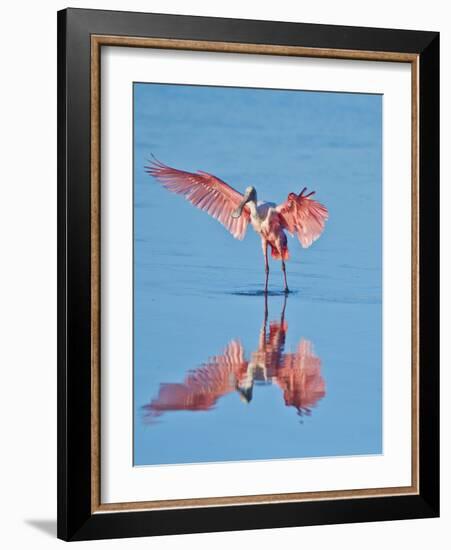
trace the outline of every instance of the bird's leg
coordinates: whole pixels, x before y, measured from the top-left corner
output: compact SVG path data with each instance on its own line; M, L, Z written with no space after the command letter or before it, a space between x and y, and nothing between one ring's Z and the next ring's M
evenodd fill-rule
M284 279L284 291L286 294L289 293L289 289L288 289L286 271L285 262L282 258L282 268Z
M266 339L267 323L268 317L268 303L267 294L265 291L264 298L264 317L262 326L260 331L259 340L259 352L264 350L265 349Z
M267 293L268 289L269 270L269 266L267 250L268 245L267 241L262 239L262 246L264 255L265 263L265 276L266 274L265 283L265 294Z
M282 327L284 323L285 313L287 302L287 293L285 293L283 305L281 316L280 324Z
M268 298L266 293L265 292L264 301L264 320L262 329L266 338L266 332L268 316Z

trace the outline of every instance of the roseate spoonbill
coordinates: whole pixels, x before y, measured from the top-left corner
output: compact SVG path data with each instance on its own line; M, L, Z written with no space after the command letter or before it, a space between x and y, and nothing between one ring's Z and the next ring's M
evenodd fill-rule
M183 196L195 206L205 211L220 222L235 238L243 240L249 221L258 235L260 233L265 263L265 293L268 289L269 268L268 257L268 245L271 249L272 258L281 260L284 280L284 291L288 293L285 261L289 259L286 230L292 235L296 234L303 248L309 247L323 232L329 212L325 206L310 198L315 192L306 193L305 186L299 194L289 193L286 201L278 205L271 202L258 201L256 189L252 186L247 187L243 195L217 177L204 171L193 173L172 168L154 158L144 169L167 189Z
M251 403L255 382L278 385L282 392L285 406L294 407L299 415L310 414L312 409L325 395L325 383L321 373L321 359L315 355L310 341L301 338L294 353L284 353L285 340L288 327L285 318L286 296L279 321L270 322L268 331L267 322L268 317L267 303L265 298L265 314L259 337L258 349L250 354L249 360L245 358L245 354L242 344L237 340L230 341L222 354L212 357L200 367L190 371L182 383L165 383L160 385L158 396L145 405L146 417L151 420L166 412L183 410L198 411L207 411L213 408L220 398L236 390L244 402Z

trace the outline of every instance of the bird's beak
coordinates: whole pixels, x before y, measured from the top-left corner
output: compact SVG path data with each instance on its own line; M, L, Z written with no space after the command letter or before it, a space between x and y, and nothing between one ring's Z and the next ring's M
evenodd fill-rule
M247 404L249 404L252 400L252 386L248 388L244 389L241 388L237 386L237 390L239 394L240 400Z
M247 202L248 202L249 198L250 197L246 196L244 198L239 205L233 212L231 216L233 217L231 218L239 218L241 215L244 207Z

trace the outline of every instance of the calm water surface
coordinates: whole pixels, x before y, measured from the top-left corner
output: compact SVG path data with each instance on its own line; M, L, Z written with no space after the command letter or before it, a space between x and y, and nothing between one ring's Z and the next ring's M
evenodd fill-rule
M381 350L381 96L367 95L135 84L134 93L134 236L134 463L138 465L371 454L382 453ZM242 192L249 185L255 185L260 199L281 203L291 191L299 192L304 186L317 191L316 199L328 206L330 217L324 234L310 249L303 250L297 240L289 238L291 259L287 264L288 285L292 291L285 299L280 262L270 261L270 296L263 296L264 266L259 236L250 227L244 241L236 241L217 221L165 190L143 171L151 152L168 165L191 171L199 169L214 173Z

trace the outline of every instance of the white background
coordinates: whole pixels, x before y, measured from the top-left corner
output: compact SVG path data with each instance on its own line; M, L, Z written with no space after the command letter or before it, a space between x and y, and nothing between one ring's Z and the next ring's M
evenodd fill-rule
M49 0L45 3L21 2L4 6L2 12L2 82L0 87L1 171L0 227L2 259L0 275L1 370L2 376L0 407L1 423L0 488L1 545L6 548L50 548L64 543L55 540L56 495L56 10L66 6L63 2ZM451 30L445 2L439 0L400 2L385 0L369 3L351 0L312 2L245 2L241 0L216 3L205 0L158 0L147 2L109 0L94 2L72 2L71 6L310 22L435 30L441 31L442 141L442 213L450 209L450 165L448 153L451 147L449 119ZM105 546L118 548L151 546L156 549L248 547L252 545L326 548L330 546L351 549L407 546L411 549L444 548L451 533L450 462L450 400L445 390L451 385L448 367L451 361L449 332L451 307L449 285L442 285L442 426L442 519L227 533L85 543L83 547ZM442 215L442 282L451 280L450 248L451 217Z

